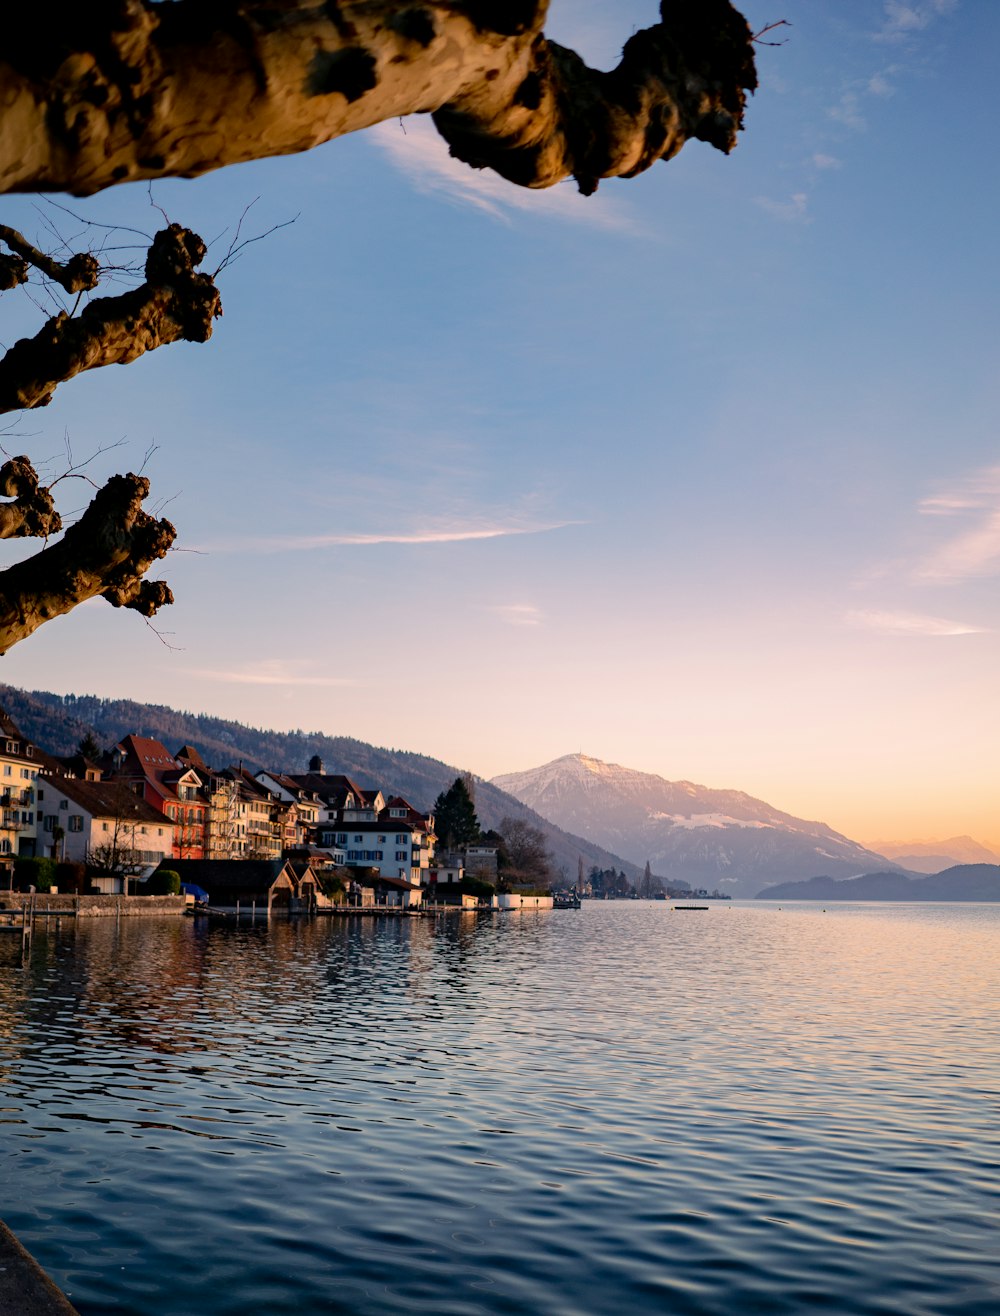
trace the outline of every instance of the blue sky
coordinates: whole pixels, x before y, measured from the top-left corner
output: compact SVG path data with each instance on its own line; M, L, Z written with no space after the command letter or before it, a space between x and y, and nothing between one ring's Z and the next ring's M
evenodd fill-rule
M252 200L245 233L296 220L250 248L220 276L225 313L210 344L170 346L125 369L102 369L62 387L49 409L25 416L3 443L63 470L64 434L77 457L124 436L125 445L94 462L96 474L142 464L181 535L164 568L179 601L157 621L169 648L139 619L96 602L47 627L3 658L3 679L21 686L132 697L281 728L303 727L426 752L490 777L577 750L647 771L745 790L865 840L970 834L999 843L1000 473L996 231L999 195L991 98L1000 9L988 0L792 0L778 8L744 7L753 27L786 17L786 45L759 49L761 84L732 157L692 143L671 163L582 199L568 186L531 194L449 161L428 120L394 121L312 152L153 187L156 204L209 239L227 233ZM556 0L548 31L606 67L630 32L657 17L647 0ZM80 216L153 230L160 218L141 187L68 203ZM4 218L37 235L51 221L69 238L82 226L31 198L7 199ZM35 330L38 310L6 296L3 341ZM218 237L207 265L221 261L230 237Z

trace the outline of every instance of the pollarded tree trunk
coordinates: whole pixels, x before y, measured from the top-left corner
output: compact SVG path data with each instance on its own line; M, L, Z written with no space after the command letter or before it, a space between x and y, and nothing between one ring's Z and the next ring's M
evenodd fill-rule
M121 296L94 298L77 317L60 311L33 338L17 341L0 360L0 413L46 405L58 384L87 369L112 363L126 364L147 351L179 339L206 341L222 305L212 278L195 269L205 254L204 242L193 232L173 223L156 235L147 253L144 283ZM167 553L176 535L171 522L153 518L140 506L149 493L149 480L132 474L114 476L96 495L80 519L40 553L0 572L0 655L45 622L100 594L115 606L130 607L149 617L173 599L168 585L142 579L153 564ZM64 529L50 488L43 485L27 456L8 458L0 468L0 538L34 537L47 541ZM11 277L8 287L24 282L32 265L70 293L93 291L101 275L98 262L85 252L60 263L38 251L18 232L0 224L0 239L12 253L0 265Z
M101 595L115 606L133 608L147 617L174 600L167 584L142 579L151 566L168 552L176 534L172 523L152 517L140 506L150 491L147 478L131 474L113 476L97 494L78 522L69 528L58 541L38 553L0 573L0 654L35 631L43 623L67 612L86 600Z
M82 196L126 180L195 175L236 162L301 151L385 119L430 111L454 155L476 167L488 167L523 186L546 187L572 174L587 193L604 177L635 175L696 137L728 152L741 125L746 90L755 87L751 34L744 18L725 0L662 0L660 22L629 37L616 70L600 73L542 33L549 0L402 0L215 0L91 0L77 7L37 0L5 15L0 77L0 191L66 190Z
M85 196L124 181L196 175L236 162L296 152L396 116L429 111L454 156L477 168L491 168L515 184L541 188L572 176L587 194L605 177L633 177L696 138L729 152L741 127L746 92L756 86L750 29L728 0L661 0L659 22L628 37L618 67L607 73L591 70L575 53L543 36L549 0L91 0L75 5L35 0L6 7L0 26L0 192L58 190ZM94 298L78 314L58 313L32 338L19 341L0 362L0 411L44 406L59 383L95 366L123 362L178 338L205 342L222 307L211 277L196 271L205 247L195 235L173 224L153 240L143 285L118 297ZM113 477L62 539L0 575L0 654L51 618L98 594L149 615L172 598L165 584L144 582L143 575L170 548L175 528L141 511L149 482L131 475ZM85 296L96 288L101 270L88 252L58 262L0 223L0 293L25 283L32 267L71 294ZM0 537L33 535L46 539L61 529L53 501L26 458L12 458L0 470Z

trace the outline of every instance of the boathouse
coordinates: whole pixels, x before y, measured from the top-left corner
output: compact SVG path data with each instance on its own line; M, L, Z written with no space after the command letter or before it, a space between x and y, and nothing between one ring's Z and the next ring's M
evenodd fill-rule
M196 885L207 891L211 909L221 911L248 909L252 906L266 909L268 913L309 913L317 906L317 878L309 866L301 867L298 873L289 862L282 860L192 860L168 860L160 868L179 873L182 883Z

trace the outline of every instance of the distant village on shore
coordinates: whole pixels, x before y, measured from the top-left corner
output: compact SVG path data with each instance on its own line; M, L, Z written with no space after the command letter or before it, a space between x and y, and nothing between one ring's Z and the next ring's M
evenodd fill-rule
M88 736L71 756L54 756L25 738L6 711L0 710L0 871L2 888L80 895L180 894L216 908L256 905L293 911L338 906L414 908L424 903L464 907L543 905L589 897L667 896L674 893L650 873L633 889L623 873L584 870L581 858L575 881L562 879L563 892L552 895L553 876L542 833L520 819L505 820L498 831L482 832L476 819L472 785L461 777L437 799L434 813L424 813L390 789L362 787L346 775L329 773L315 756L304 773L251 772L240 763L219 769L208 766L196 748L185 744L173 754L157 739L130 734L104 752Z

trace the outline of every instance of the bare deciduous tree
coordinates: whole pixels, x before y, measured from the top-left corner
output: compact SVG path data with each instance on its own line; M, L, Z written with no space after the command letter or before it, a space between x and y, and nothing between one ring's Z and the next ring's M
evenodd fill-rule
M453 155L475 168L490 168L517 185L541 189L571 176L587 195L604 179L635 176L696 138L728 153L742 124L746 93L756 86L751 29L729 0L661 0L659 22L628 37L617 68L601 73L544 34L548 0L219 0L96 0L73 7L38 1L5 14L0 71L0 192L63 191L86 196L121 182L198 174L241 161L296 152L396 116L429 111ZM0 412L44 407L60 384L87 369L126 362L171 341L207 341L221 306L213 278L197 270L206 250L199 236L172 223L150 243L142 284L119 296L94 297L102 272L98 258L86 250L57 261L15 230L0 225L0 292L20 287L34 274L76 299L32 336L14 344L0 361ZM142 475L115 475L61 540L0 575L0 654L50 619L97 595L150 616L173 599L167 585L143 579L174 542L175 527L141 509L150 487ZM33 536L47 540L62 529L53 498L26 457L16 456L0 469L0 537Z
M548 886L552 879L551 858L548 852L544 832L523 819L506 816L500 823L498 830L502 839L506 862L504 877L508 883Z

